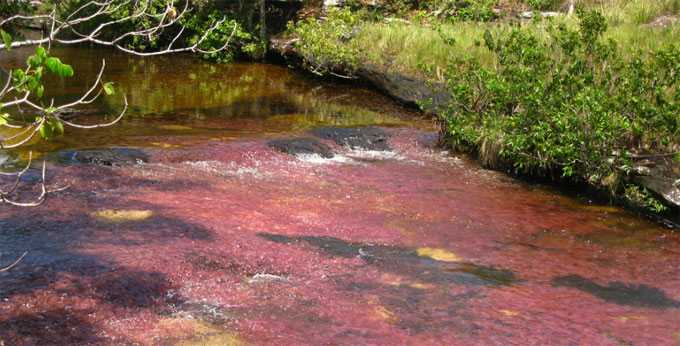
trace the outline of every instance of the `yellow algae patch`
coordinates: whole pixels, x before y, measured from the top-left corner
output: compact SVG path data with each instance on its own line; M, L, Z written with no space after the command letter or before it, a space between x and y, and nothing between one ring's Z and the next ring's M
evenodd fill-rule
M220 184L216 185L216 188L223 190L236 190L236 189L241 187L241 185L240 184L224 183L222 184Z
M401 277L395 277L388 275L384 275L380 281L381 283L393 286L403 286L401 285L407 286L418 289L431 289L435 287L434 285L421 283L417 282L404 282Z
M103 210L91 213L92 217L101 221L117 223L119 222L132 221L140 221L145 219L151 216L152 212L148 210Z
M234 335L220 330L205 324L193 318L179 318L169 318L161 320L157 325L158 329L163 333L162 338L166 340L174 340L183 339L173 344L178 345L201 345L210 346L214 345L235 346L248 345Z
M396 219L388 222L384 225L398 232L403 236L405 240L410 242L414 240L416 235L416 230L411 227L411 223L407 220L400 219Z
M498 309L500 310L496 310L496 312L500 313L506 316L516 316L520 314L519 312L515 311L508 310L502 309Z
M374 295L369 295L367 298L367 304L374 306L368 313L370 317L374 319L383 321L389 324L393 324L397 322L397 318L395 314L383 306L379 304L379 298Z
M647 316L637 315L633 315L631 316L612 316L612 318L619 321L620 322L624 323L630 320L647 320L650 318Z
M462 258L458 256L453 253L443 249L425 247L423 248L418 248L416 253L420 256L428 257L438 261L447 262L459 262L463 260Z
M181 146L168 143L162 142L151 142L150 144L154 145L155 146L167 149L175 148L179 148Z
M236 137L230 136L222 136L220 137L211 137L210 140L217 141L225 141L232 140L236 139Z
M162 337L167 338L184 338L195 335L200 334L202 335L213 331L211 328L192 318L167 318L160 320L157 324L157 329L162 333Z
M430 289L434 288L434 286L430 284L427 284L415 282L413 283L409 283L408 286L418 289Z
M680 332L675 332L677 333L673 333L672 335L679 343L680 341Z
M188 340L184 340L175 344L175 345L180 346L244 346L249 345L232 334L226 333L219 333L217 334L213 334L200 338Z
M159 125L158 127L162 129L169 130L189 130L193 129L192 127L181 125Z
M372 316L391 324L395 323L396 321L396 317L393 312L389 311L386 307L379 305L377 306L376 306L372 313Z
M612 213L620 213L624 210L623 209L616 207L610 206L588 205L581 206L577 205L576 208L591 211L601 212Z

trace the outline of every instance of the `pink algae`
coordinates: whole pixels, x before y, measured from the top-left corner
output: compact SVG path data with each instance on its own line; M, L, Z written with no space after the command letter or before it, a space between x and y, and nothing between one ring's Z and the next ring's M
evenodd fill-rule
M30 253L14 270L0 274L0 342L7 344L165 344L221 342L236 344L394 345L621 344L675 344L680 336L680 234L622 210L593 204L483 169L431 146L432 134L412 129L390 129L393 152L350 151L325 140L339 155L333 159L296 158L267 148L266 140L270 135L223 142L204 136L177 150L149 149L150 164L116 168L75 165L59 169L58 180L79 179L74 187L55 196L39 209L3 209L0 222L3 250L2 265L26 249ZM145 217L124 219L136 211ZM95 215L119 215L113 220ZM284 136L311 136L293 132Z

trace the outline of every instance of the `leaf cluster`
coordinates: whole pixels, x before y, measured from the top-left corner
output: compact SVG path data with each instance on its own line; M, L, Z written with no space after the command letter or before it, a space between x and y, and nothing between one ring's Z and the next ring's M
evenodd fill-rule
M49 73L55 74L61 77L72 77L74 72L71 66L62 62L59 58L51 57L48 50L41 46L35 49L35 54L28 57L26 63L26 69L14 69L8 76L12 91L25 95L27 102L31 102L31 104L40 104L43 114L35 119L33 122L29 122L24 119L15 119L7 113L0 114L0 126L38 126L38 131L43 139L50 140L53 138L55 133L60 135L64 134L64 126L61 120L52 114L56 109L53 105L45 106L42 101L45 89L43 82L43 77ZM3 30L0 30L0 34L6 46L11 48L12 36ZM112 83L103 83L103 89L106 94L112 95L115 91ZM0 110L4 107L0 102Z
M604 39L603 34L607 29L606 20L599 11L580 9L576 12L580 21L577 29L548 22L545 36L516 24L508 33L493 33L488 29L484 35L484 44L494 57L494 69L486 68L473 59L459 59L446 70L446 86L454 100L443 110L442 121L447 143L456 148L480 152L488 157L483 160L490 165L512 165L518 172L544 174L559 171L563 178L583 179L597 186L607 186L614 194L622 190L622 178L630 167L631 152L657 153L678 151L680 141L680 48L671 45L647 55L641 53L624 59L616 42Z
M325 21L310 18L296 22L298 23L289 22L287 28L290 33L298 38L296 45L309 67L317 73L324 73L335 70L346 70L351 71L356 68L357 63L356 59L359 54L358 50L350 44L345 44L357 34L360 17L348 8L341 9L331 8Z

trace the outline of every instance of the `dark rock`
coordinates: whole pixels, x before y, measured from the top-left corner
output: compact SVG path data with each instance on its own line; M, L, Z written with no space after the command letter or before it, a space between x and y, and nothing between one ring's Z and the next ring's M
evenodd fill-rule
M316 136L320 138L332 140L339 145L353 149L359 149L385 151L390 151L393 149L387 144L390 137L383 129L374 127L358 128L323 127L311 132Z
M669 204L677 208L680 208L680 179L676 180L668 177L648 176L636 176L631 179L634 183L643 187L657 195L662 197Z
M520 281L510 270L485 266L467 262L460 262L454 263L441 261L419 254L417 249L395 246L356 242L349 242L338 238L327 236L290 236L268 233L258 233L257 235L275 243L295 245L300 244L310 245L320 249L330 256L349 258L361 258L366 264L376 266L383 270L394 272L404 275L412 276L422 281L436 283L453 283L468 286L479 286L483 285L497 287L510 285Z
M335 154L328 146L316 140L308 138L294 138L296 139L280 140L274 140L267 142L270 147L293 156L301 154L314 154L319 155L325 158L332 158Z
M80 109L67 108L55 111L53 114L61 119L68 121L71 121L78 117L83 116L93 116L101 113L95 110L86 110Z
M658 198L664 201L670 206L677 210L680 210L680 174L680 168L673 155L663 154L657 155L650 155L639 157L633 165L632 175L628 177L628 181L645 188L651 192Z
M59 161L67 163L71 163L75 162L79 163L113 167L121 167L132 166L136 164L144 163L148 162L148 158L147 154L140 150L131 148L111 148L104 150L94 150L82 151L64 152L59 154Z
M680 302L679 302L668 297L665 292L659 289L645 285L629 284L618 282L609 282L607 286L601 285L593 281L577 275L569 275L558 277L552 280L553 285L574 288L590 293L605 301L621 305L659 308L663 309L680 307Z
M434 106L442 106L451 100L450 95L441 84L432 84L425 81L413 78L397 72L392 72L374 65L368 64L360 64L355 73L360 78L365 81L369 82L391 97L404 104L414 106L418 103L432 99ZM431 107L427 110L436 113L437 111L436 107Z

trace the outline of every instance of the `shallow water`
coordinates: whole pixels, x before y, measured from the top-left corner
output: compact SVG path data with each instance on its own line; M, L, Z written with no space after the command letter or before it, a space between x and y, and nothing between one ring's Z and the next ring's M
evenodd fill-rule
M66 101L80 93L104 56L108 59L105 80L116 82L117 96L90 107L103 114L75 118L89 123L120 110L124 93L131 105L128 115L114 128L92 131L71 131L50 143L37 143L29 148L48 160L50 183L58 185L77 179L71 189L52 195L42 207L27 209L4 207L0 210L0 265L7 265L28 249L26 257L13 269L0 275L0 344L128 344L161 345L210 344L222 345L269 344L359 345L386 344L439 345L540 344L563 345L664 345L680 343L680 234L618 208L600 205L479 168L466 159L435 148L432 125L383 97L365 89L321 83L280 67L261 64L214 65L186 57L136 58L109 51L62 49L53 52L74 66L77 76L73 81L52 80L63 87L56 99ZM317 126L351 126L378 125L391 135L390 151L350 150L311 134ZM294 157L271 149L266 142L299 137L319 139L337 154L330 159L313 156ZM105 150L120 153L142 153L147 163L108 167L80 163L69 158L76 152ZM24 149L4 154L5 164L20 164L28 154ZM2 57L3 66L19 65L24 58L21 51Z

